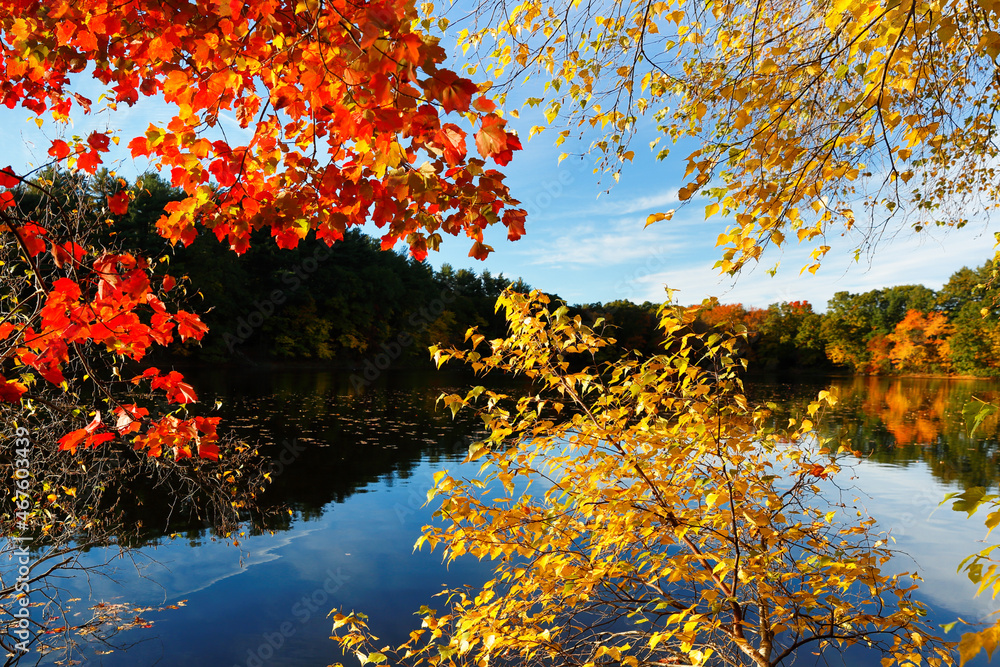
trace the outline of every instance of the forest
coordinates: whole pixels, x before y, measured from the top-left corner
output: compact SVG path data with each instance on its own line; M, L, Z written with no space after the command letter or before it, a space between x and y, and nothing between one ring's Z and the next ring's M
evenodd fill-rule
M203 341L178 342L167 351L171 359L204 362L312 362L364 370L365 363L397 366L430 365L427 350L432 344L459 344L470 326L492 340L505 334L505 323L493 305L511 283L520 291L531 289L522 280L443 265L439 271L405 253L383 251L379 240L352 229L331 248L311 237L289 250L266 242L266 231L255 232L245 256L237 256L210 235L200 235L188 246L169 244L154 227L168 201L178 201L184 196L157 175L147 174L127 214L116 224L110 241L147 256L168 256L170 273L187 278L181 284L187 309L201 314L209 329ZM939 291L920 285L889 286L859 294L837 292L821 314L807 301L780 302L762 308L709 301L697 305L697 328L703 332L719 326L748 335L741 353L754 373L791 370L834 371L878 375L955 375L991 377L1000 374L1000 320L992 260L979 267L959 269ZM663 342L656 315L660 304L619 301L569 306L590 323L602 318L619 351L655 352Z

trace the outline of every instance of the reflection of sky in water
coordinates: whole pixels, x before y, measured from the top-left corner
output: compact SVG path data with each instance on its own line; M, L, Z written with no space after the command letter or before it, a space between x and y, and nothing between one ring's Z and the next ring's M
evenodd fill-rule
M331 626L326 614L335 607L366 612L377 635L385 641L402 640L413 627L413 613L443 587L483 581L486 568L474 560L462 560L445 568L439 553L413 552L412 546L430 513L422 505L434 471L443 466L423 462L409 480L398 480L390 487L379 483L368 493L355 494L314 521L296 523L293 531L246 538L239 549L223 542L206 542L194 548L179 540L148 552L159 564L145 563L142 572L151 580L143 580L127 565L118 569L119 586L100 578L94 580L92 599L126 599L140 604L157 605L188 601L184 608L150 614L154 628L129 634L129 640L148 639L126 652L101 657L104 665L180 664L194 665L253 665L249 652L271 643L280 645L266 665L325 665L343 659L334 643L328 639Z
M297 374L301 386L278 392L273 384L243 383L258 394L237 424L249 431L268 431L274 442L290 436L310 445L311 451L278 479L284 495L298 509L306 508L288 530L240 539L240 547L202 537L194 547L182 538L144 551L140 577L129 563L118 562L116 584L98 576L89 582L91 600L126 600L140 605L158 606L188 600L184 608L147 614L155 627L128 633L127 640L141 642L127 652L95 658L93 663L113 666L174 665L224 667L236 666L325 665L345 659L329 638L331 624L326 614L335 607L367 613L373 632L387 643L399 643L414 626L413 612L423 604L443 604L431 597L445 585L475 584L484 580L488 564L462 558L446 569L438 553L411 551L431 512L422 506L436 470L461 467L453 461L474 423L458 429L453 421L404 411L407 402L434 405L414 395L392 394L360 402L310 384L310 374ZM963 557L982 548L985 531L981 515L971 518L938 505L945 493L961 489L932 475L932 462L925 458L900 465L863 460L839 476L843 502L879 519L879 529L891 531L901 555L891 563L896 572L919 572L924 579L918 597L931 605L933 623L982 619L999 606L988 597L973 598L974 585L955 571ZM878 666L878 658L852 651L842 658L831 653L798 655L795 664ZM477 464L461 470L467 476L479 469ZM70 582L83 593L84 581ZM274 391L273 405L264 397Z
M980 512L970 518L963 512L953 512L948 504L938 507L947 492L962 490L958 485L947 485L935 478L923 462L914 462L905 467L860 460L851 466L845 464L841 474L835 479L842 492L825 485L824 492L835 501L838 496L852 516L855 510L878 519L877 530L888 532L894 540L889 545L899 553L888 565L890 573L918 573L922 579L915 597L929 606L928 621L943 635L940 625L954 621L959 617L970 622L983 621L1000 607L1000 600L994 601L988 593L974 598L976 586L957 570L960 562L968 555L983 548L986 529L982 522L986 513ZM853 649L842 656L826 651L821 657L799 656L796 665L879 666L879 657ZM964 630L960 623L945 638L956 642ZM989 664L985 655L965 664L981 667Z
M298 522L292 531L246 538L240 550L223 542L208 541L193 549L181 540L160 547L148 554L162 565L147 564L143 571L152 581L139 579L127 566L120 569L121 586L94 579L94 600L121 597L152 606L187 599L186 608L154 614L155 628L132 634L131 638L150 638L131 650L102 658L105 665L146 665L162 659L165 664L222 665L255 665L249 652L266 647L267 638L279 646L265 665L324 665L342 659L329 637L330 624L325 615L334 607L363 611L369 615L374 633L389 642L413 628L413 612L443 586L482 581L486 569L474 560L462 559L445 569L438 555L427 552L412 553L412 544L430 513L421 506L434 471L444 466L423 462L411 477L389 486L379 483L332 508L315 521ZM955 572L960 559L978 548L985 531L979 516L971 520L937 504L948 490L920 464L906 468L863 462L854 467L856 490L845 489L844 500L880 518L880 527L891 531L899 550L908 554L893 561L894 571L919 571L924 578L919 597L931 605L934 623L951 622L957 615L970 620L986 616L997 607L989 597L973 598L974 585ZM846 665L865 665L878 663L852 653L845 657ZM838 665L837 657L825 654L821 660ZM800 659L797 664L812 664L812 655ZM322 594L324 582L332 593Z
M403 637L413 626L413 612L443 586L482 581L486 569L474 560L462 559L445 569L438 554L412 551L412 544L430 514L421 505L434 472L444 465L422 462L409 479L371 485L368 493L355 494L314 521L297 522L292 531L245 538L239 547L207 540L193 548L180 539L147 552L151 560L141 564L147 580L139 578L129 564L122 564L116 573L121 585L99 578L92 580L93 600L125 599L154 606L188 600L185 608L148 615L156 623L152 629L132 632L129 638L145 640L125 653L114 653L99 660L104 665L185 665L254 665L250 650L269 658L267 665L324 665L342 659L329 637L330 624L325 615L334 607L363 611L370 616L372 630L387 642ZM932 605L936 623L981 617L997 608L989 597L973 598L974 586L955 571L961 558L975 550L985 532L979 516L971 520L936 505L948 490L918 464L905 468L862 462L853 469L858 492L846 488L844 498L882 519L879 526L892 531L898 549L910 555L893 561L896 571L919 571L924 578L919 596ZM853 653L845 657L846 665L878 664ZM837 657L825 654L817 664L838 664ZM813 656L803 656L796 664L813 664Z
M980 620L1000 607L987 593L974 598L976 586L957 570L960 563L966 556L983 548L986 529L983 523L985 512L980 512L970 518L963 512L952 512L949 503L938 507L946 493L962 489L947 486L932 477L925 465L917 464L904 468L874 463L863 463L856 468L859 488L868 494L869 498L859 497L859 501L880 521L879 528L890 531L895 540L894 548L909 555L894 559L893 568L899 571L918 571L923 578L920 588L920 596L939 612L947 612L960 615L967 620Z

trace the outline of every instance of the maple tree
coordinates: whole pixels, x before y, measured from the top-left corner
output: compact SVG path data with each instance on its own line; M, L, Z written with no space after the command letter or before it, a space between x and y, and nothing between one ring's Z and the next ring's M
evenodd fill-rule
M513 372L534 379L535 394L514 398L481 387L440 399L452 412L480 404L488 436L470 447L468 460L483 462L479 477L462 480L442 470L428 496L441 505L416 545L442 549L448 561L466 554L494 561L493 577L480 588L445 591L446 610L421 609L422 626L395 652L380 647L361 615L337 610L333 620L338 642L367 665L397 659L404 663L440 665L527 664L591 665L712 664L768 666L791 663L799 650L841 650L856 643L883 651L883 665L948 664L949 650L926 626L907 577L883 571L891 552L869 518L846 506L822 502L821 484L839 472L838 453L809 438L822 405L836 402L826 391L788 431L773 428L769 409L750 406L743 393L736 353L738 337L719 330L700 336L691 329L698 310L665 305L659 316L667 342L663 353L645 359L625 358L580 369L567 363L571 356L596 354L607 342L562 307L550 310L545 295L507 293L499 300L510 325L509 337L488 342L470 330L471 349L434 350L439 362L459 358L479 372Z
M103 0L42 5L6 2L0 20L8 76L0 90L2 103L65 120L77 113L95 113L95 104L112 109L156 95L173 108L174 116L162 126L151 124L143 136L126 138L132 157L148 157L156 169L170 172L172 185L183 188L188 197L172 204L158 226L168 239L189 243L200 223L240 252L247 247L249 231L268 226L280 245L290 248L313 229L319 238L334 241L349 227L372 220L386 228L385 245L404 237L419 258L441 241L440 233L466 233L476 241L471 254L484 257L490 249L482 243L482 229L502 221L512 239L523 234L524 211L514 208L500 173L488 167L487 159L504 166L521 144L473 82L439 66L446 55L433 38L411 28L414 8L388 0L357 4L259 0L255 2L112 3ZM93 132L86 137L52 141L49 156L92 174L118 137L110 132ZM90 76L106 93L97 104L73 89L72 76L90 67ZM467 132L442 117L454 111L471 121L478 158L468 155ZM247 139L243 144L228 140L220 119L232 113ZM112 205L126 206L120 197Z
M950 351L948 339L955 329L948 323L946 315L940 312L925 313L915 310L909 310L905 318L897 324L893 333L886 337L893 346L888 355L896 367L902 370L912 372L928 372L947 371L950 366Z
M152 266L143 258L93 245L96 228L94 214L112 215L107 208L100 210L84 184L71 175L68 180L39 178L21 187L46 193L37 206L21 208L16 202L0 212L6 233L15 241L4 245L3 321L0 325L0 351L3 361L1 406L12 427L42 410L52 419L65 422L67 415L90 413L85 423L58 438L59 449L75 453L78 448L92 448L116 439L128 438L136 448L157 457L165 450L178 459L193 457L218 459L217 417L180 418L171 412L160 419L149 418L150 410L128 399L127 391L117 399L110 383L121 380L122 365L141 361L151 347L178 340L201 339L206 329L197 316L182 309L169 310L163 300L176 282L168 275L152 276ZM183 406L196 400L196 393L177 371L163 372L151 366L130 380L133 385L148 382L151 390L164 392L166 403ZM84 397L87 385L94 385L104 411L88 409ZM98 200L113 199L117 193L97 193Z
M468 235L474 241L470 255L482 258L490 252L481 235L488 225L502 223L513 240L523 234L524 211L515 207L501 176L487 161L504 166L521 144L474 83L440 66L446 54L433 38L413 28L414 8L404 3L215 2L161 4L99 2L7 3L0 7L0 46L6 66L0 102L60 121L156 97L174 108L171 120L127 141L131 155L167 172L186 197L168 203L157 229L172 242L190 243L201 225L238 252L246 251L251 231L268 227L280 247L293 247L310 232L329 244L341 238L348 227L372 220L384 227L383 248L405 239L418 259L440 243L442 233ZM71 357L88 364L81 348L104 349L116 363L141 360L152 346L202 337L205 329L196 314L166 308L163 297L177 281L141 257L88 245L80 225L82 215L89 227L125 214L132 196L123 180L86 202L88 213L61 208L49 182L9 167L0 174L0 222L7 246L31 279L9 292L0 331L5 376L0 379L0 400L15 404L39 396L40 381L63 386ZM125 436L152 454L217 456L214 418L148 420L145 409L130 403L114 403L60 441L70 451ZM120 137L111 131L94 131L86 136L51 140L51 163L94 175ZM197 397L179 373L146 369L132 381L165 393L168 403L185 405ZM51 198L46 219L18 207L14 187ZM73 79L84 71L105 92L96 103L76 90ZM229 141L219 118L233 113L247 142ZM469 120L478 157L468 154L467 131L444 119L450 112Z
M749 332L756 333L759 329L764 317L764 313L761 309L753 307L747 309L741 304L722 304L713 300L699 310L698 319L709 327L724 326L731 329L741 326L745 327Z
M885 363L889 344L885 337L894 331L896 325L913 309L928 312L935 307L935 296L932 290L920 285L906 285L868 291L862 294L839 292L829 301L821 327L822 335L825 340L827 354L833 362L847 366L857 372L877 372L888 370Z
M525 214L511 197L499 171L522 146L492 102L474 82L442 67L446 51L414 25L415 6L390 0L359 3L286 0L146 2L8 0L0 3L1 104L27 111L58 134L42 149L50 161L34 170L11 166L0 170L0 281L0 416L4 438L30 431L36 450L30 490L6 495L1 519L7 537L38 531L53 549L115 526L108 504L142 479L175 474L156 488L174 503L225 508L227 520L217 525L224 535L251 502L258 483L251 451L222 445L217 418L189 412L198 395L179 372L144 366L151 350L176 342L201 340L207 327L174 298L185 281L165 271L165 262L107 242L104 230L126 214L142 186L101 170L114 164L118 144L125 144L129 155L166 174L184 196L168 203L156 229L168 241L189 245L202 228L240 254L247 249L252 231L268 230L280 248L294 247L309 234L330 245L350 228L371 220L383 228L383 249L404 239L417 259L438 247L444 234L469 236L472 257L483 258L491 251L482 234L489 225L503 225L510 240L523 235ZM69 122L135 105L147 98L168 106L170 118L132 137L104 128L73 135ZM19 502L32 508L15 521ZM116 469L113 478L97 479L108 468ZM224 468L213 463L223 453L228 459ZM21 595L7 590L5 604Z

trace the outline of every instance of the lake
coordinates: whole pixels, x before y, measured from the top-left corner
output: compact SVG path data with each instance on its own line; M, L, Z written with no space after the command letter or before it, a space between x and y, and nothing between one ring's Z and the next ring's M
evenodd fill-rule
M141 550L136 561L113 561L105 577L68 581L65 595L95 602L127 601L147 607L179 607L143 613L153 627L131 631L116 638L133 645L126 651L91 646L78 658L108 666L180 665L213 667L352 664L329 638L331 608L366 612L373 632L391 644L415 627L413 613L443 587L479 583L487 577L488 564L460 559L445 569L439 554L411 549L431 511L422 506L435 471L460 468L467 446L477 438L479 423L471 413L454 419L433 409L439 393L461 391L470 382L466 376L446 373L389 372L363 391L345 374L311 371L236 371L188 372L205 405L219 399L229 427L244 441L261 443L275 462L266 501L285 504L291 511L269 523L269 530L235 536L237 545L194 529ZM866 457L845 470L839 482L855 504L871 513L892 536L901 555L891 563L898 572L919 572L924 579L918 597L931 605L934 623L981 619L998 608L989 597L974 598L974 586L955 570L965 556L984 547L985 529L980 516L969 520L939 504L946 493L974 486L998 487L997 418L987 418L973 439L961 411L972 396L998 400L1000 384L940 379L841 378L790 383L754 379L748 392L756 401L774 401L779 420L797 413L820 389L832 389L841 399L823 425L823 432L865 453ZM796 665L825 664L878 665L877 657L853 653L842 661L825 652L824 656L800 655ZM96 550L86 555L90 563L106 559L110 553Z

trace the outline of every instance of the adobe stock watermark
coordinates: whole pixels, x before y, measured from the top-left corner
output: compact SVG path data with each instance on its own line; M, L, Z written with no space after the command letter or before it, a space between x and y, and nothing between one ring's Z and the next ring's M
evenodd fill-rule
M303 596L293 604L289 611L289 618L272 631L263 633L262 640L256 648L248 649L246 658L243 663L235 663L232 667L262 667L273 658L276 654L296 632L318 613L325 617L328 611L328 602L350 579L339 567L335 570L327 569L325 581L309 594Z
M11 558L17 558L17 575L14 588L17 610L10 612L17 621L10 626L10 634L19 641L14 642L14 650L23 654L27 653L31 634L29 628L31 620L30 601L30 583L32 564L29 546L33 538L24 534L28 532L28 520L32 507L30 493L30 473L32 444L29 438L29 431L21 426L16 429L14 468L13 473L15 490L12 495L16 511L15 515L17 528L22 536L11 537L14 548L11 553Z
M314 251L312 255L305 258L280 279L287 287L272 291L267 298L253 301L253 310L238 319L235 333L226 332L222 338L230 353L234 352L236 347L246 342L260 326L277 311L278 307L284 304L290 295L300 289L305 282L309 280L320 264L331 256L332 250L321 243Z
M273 477L280 476L285 470L289 466L296 461L307 448L305 445L301 444L295 439L281 441L281 451L276 455L271 457L267 472Z
M455 289L445 289L431 302L410 315L408 322L409 328L396 336L396 338L380 345L382 351L364 360L361 374L352 374L349 379L352 387L356 390L369 386L374 381L397 360L401 357L404 351L416 342L415 335L428 329L441 315L449 304L454 302L459 291Z
M541 191L531 196L522 204L527 214L527 218L530 222L533 216L537 216L549 208L566 193L566 188L575 182L573 171L568 169L560 169L558 175L554 178L546 179L540 182Z
M668 261L670 254L670 248L660 247L651 249L644 262L635 264L633 270L617 282L614 289L617 295L626 298L633 297L638 293L638 284L667 269L669 265Z

